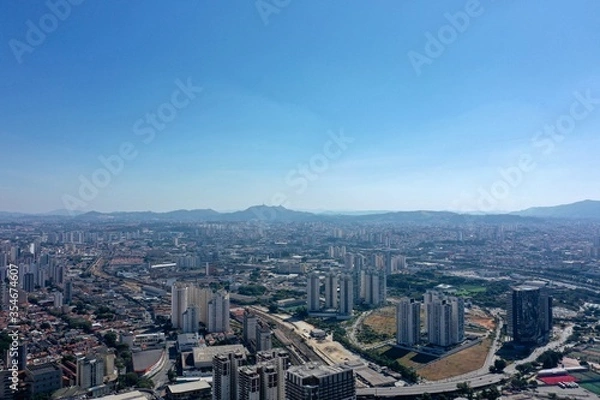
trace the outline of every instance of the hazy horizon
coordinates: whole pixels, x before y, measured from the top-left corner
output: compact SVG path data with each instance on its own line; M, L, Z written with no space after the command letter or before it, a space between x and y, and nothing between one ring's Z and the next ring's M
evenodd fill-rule
M285 208L288 210L318 214L351 214L362 215L383 213L404 212L449 212L471 214L506 214L514 212L523 211L530 208L540 208L567 205L573 203L563 203L544 206L533 206L522 209L508 210L495 210L487 212L478 210L462 210L440 209L382 209L378 210L356 209L342 209L338 210L324 209ZM212 210L221 213L232 213L246 210L253 207L263 206L276 207L279 206L271 206L264 204L255 204L237 209L218 209L213 207L201 208L189 208L154 210L149 209L107 210L98 210L76 211L76 213L97 212L105 214L124 212L142 212L163 213L179 211ZM17 213L39 215L68 212L68 209L54 209L40 212L23 212L7 210L0 210L0 212ZM574 203L588 201L600 201L600 200L584 199Z
M61 209L99 212L191 209L242 210L256 204L281 205L292 210L355 211L372 210L407 211L509 212L600 198L600 185L596 185L600 159L595 154L600 142L600 89L597 15L600 10L598 3L467 1L344 3L301 2L292 0L265 11L252 1L233 8L221 3L186 2L167 4L160 2L74 2L59 10L42 3L3 2L0 17L0 73L3 77L0 111L3 165L0 169L0 211L38 213Z

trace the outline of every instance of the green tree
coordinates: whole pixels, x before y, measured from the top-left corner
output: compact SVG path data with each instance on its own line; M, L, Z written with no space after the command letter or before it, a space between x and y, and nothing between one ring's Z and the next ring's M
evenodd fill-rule
M489 400L496 400L500 398L501 394L497 387L495 386L485 390L481 393L481 397L484 399Z
M115 332L111 331L105 334L103 338L106 345L109 347L115 348L117 345L117 335Z
M177 374L174 369L170 369L167 374L167 376L169 380L169 382L174 383L177 377Z
M500 358L495 360L493 365L489 367L490 372L495 373L502 373L506 367L507 363L504 359Z
M468 382L461 382L456 385L457 388L460 394L465 396L470 400L472 400L474 396L474 392L473 388L471 388Z

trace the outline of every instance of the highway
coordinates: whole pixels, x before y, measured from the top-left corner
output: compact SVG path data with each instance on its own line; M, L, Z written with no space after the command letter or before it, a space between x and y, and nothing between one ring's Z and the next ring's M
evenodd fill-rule
M427 393L432 394L447 393L457 391L457 382L433 382L424 384L402 387L376 388L369 388L357 389L357 397L362 398L379 398L394 397L413 396ZM472 388L482 388L493 384L497 384L507 377L502 374L486 374L486 375L468 380L469 383Z

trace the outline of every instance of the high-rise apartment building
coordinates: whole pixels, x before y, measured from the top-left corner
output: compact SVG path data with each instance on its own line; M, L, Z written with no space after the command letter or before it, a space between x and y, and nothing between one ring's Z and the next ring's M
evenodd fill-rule
M72 303L73 297L73 283L70 279L69 281L66 281L65 285L64 300L65 304L69 305Z
M246 366L240 367L238 371L239 383L238 399L243 400L274 400L285 399L285 373L289 364L289 354L285 351L281 349L275 349L271 351L265 351L257 353L257 364L252 366Z
M172 287L171 312L171 321L174 328L179 329L183 329L183 313L187 310L188 306L188 287L183 284L176 282Z
M243 318L243 339L247 347L252 349L256 347L256 337L258 324L258 320L256 315L252 314L247 311L245 311Z
M386 301L386 274L384 269L380 270L370 269L364 273L362 282L364 287L364 300L365 304L373 306L378 306L382 304Z
M105 369L104 362L102 359L95 356L88 356L77 359L77 380L76 384L81 388L86 389L99 386L103 384L104 373Z
M261 400L261 378L259 373L256 368L249 366L241 366L238 371L239 377L239 393L238 400Z
M354 374L352 369L343 365L337 366L328 366L317 363L310 363L300 366L290 367L286 374L286 400L312 400L316 399L339 400L352 400L356 399L356 394Z
M351 275L342 275L340 281L340 297L339 314L345 317L352 316L354 303L354 294L353 296L354 284Z
M308 312L312 312L319 311L320 307L319 295L320 283L319 274L312 272L314 273L309 274L307 282L307 308Z
M464 303L462 299L457 297L447 296L442 293L435 291L427 291L424 297L424 301L426 312L426 326L428 342L434 345L446 347L460 343L464 340Z
M194 333L198 332L199 328L199 306L193 305L189 305L185 312L182 315L183 328L182 329L183 333Z
M401 345L410 346L414 346L420 342L420 316L421 304L413 299L405 298L400 300L397 306L397 343Z
M215 292L208 305L208 309L209 313L208 318L208 331L212 333L215 332L226 332L230 330L230 313L229 294L223 290Z
M23 289L27 292L30 293L34 291L35 289L35 278L34 273L30 272L25 274L24 275Z
M278 380L277 387L277 399L285 399L285 373L290 365L290 356L286 349L277 348L265 351L261 351L256 354L256 358L257 364L271 363L277 367L277 376Z
M271 330L267 327L263 327L259 325L256 331L256 350L261 351L270 350L272 347L272 335Z
M219 354L213 357L213 377L212 400L237 400L240 394L239 387L239 369L242 365L245 359L245 355L241 352L230 352L232 353Z
M326 276L325 281L325 308L330 310L333 309L337 309L338 299L338 276L332 271Z

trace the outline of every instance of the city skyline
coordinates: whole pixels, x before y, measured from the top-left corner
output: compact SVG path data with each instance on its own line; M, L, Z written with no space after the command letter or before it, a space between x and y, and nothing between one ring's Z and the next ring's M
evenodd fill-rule
M477 210L481 190L493 195L490 211L511 211L600 197L600 187L593 185L600 162L593 154L598 145L600 80L595 68L598 62L595 2L543 3L548 8L542 23L537 4L466 1L436 2L424 7L417 3L331 4L292 2L270 13L252 3L234 9L222 4L185 3L99 4L74 1L61 8L45 4L9 3L0 14L3 91L0 107L3 166L0 170L0 210L35 213L64 208L80 211L149 210L159 211L200 208L243 209L253 204L282 205L289 209L332 210Z

